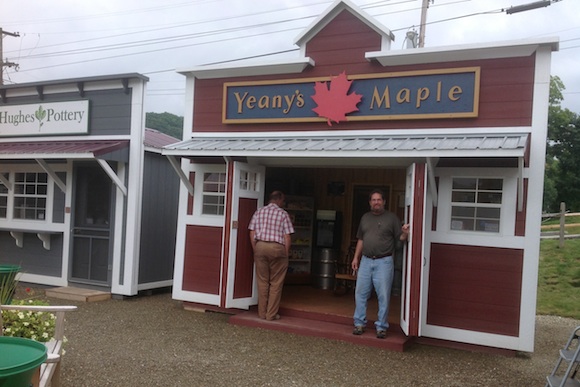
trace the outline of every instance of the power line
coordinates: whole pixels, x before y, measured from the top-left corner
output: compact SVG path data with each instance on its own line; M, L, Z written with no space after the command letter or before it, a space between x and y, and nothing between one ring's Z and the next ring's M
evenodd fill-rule
M298 8L302 8L305 6L296 6L267 11L263 11L227 17L223 17L206 20L184 23L156 28L122 34L112 35L88 39L66 42L57 44L38 47L40 49L64 45L84 43L92 41L117 38L125 36L162 31L164 31L170 28L180 28L211 23L222 23L227 21L249 17L264 16L268 14L290 10ZM274 24L313 18L318 15L313 14L289 19L271 21L267 23L259 23L262 24ZM260 24L253 24L239 27L240 28L253 28ZM310 3L309 6L328 3L328 0L316 3ZM406 0L410 2L415 0Z
M61 51L42 54L29 55L21 59L31 59L46 58L57 55L61 57L65 55L84 54L153 45L222 34L241 31L294 21L308 19L318 15L308 15L295 18L289 18L275 22L253 24L244 26L228 28L183 35L121 43ZM181 45L131 53L127 53L92 59L39 67L25 70L23 71L31 71L60 66L91 62L117 58L158 52L234 40L261 36L301 29L304 27L297 27L271 32L251 34L226 38L193 44ZM282 10L273 10L210 20L181 24L169 28L175 28L193 25L241 18L277 12ZM428 25L445 22L475 16L503 12L499 9L490 11L475 13L453 17L426 23ZM150 29L150 30L119 35L114 35L65 43L69 44L106 39L142 33L159 31L159 29ZM384 4L389 1L376 2L364 8L372 8L381 6L406 3L413 0L404 0L396 3ZM447 3L438 4L438 7L471 0L461 0ZM38 47L37 49L60 46L60 44ZM261 57L271 55L275 53L257 55L253 57ZM409 10L398 10L391 13L405 12ZM399 31L410 27L406 27L391 31ZM157 9L165 7L155 7L152 9ZM328 1L316 3L322 4ZM183 6L187 3L179 3ZM387 12L380 15L390 14ZM238 58L234 61L243 59Z
M0 29L0 85L3 85L3 71L4 67L17 67L17 64L12 62L4 61L3 58L3 41L4 35L15 37L21 36L17 33L13 33L5 31L1 28Z

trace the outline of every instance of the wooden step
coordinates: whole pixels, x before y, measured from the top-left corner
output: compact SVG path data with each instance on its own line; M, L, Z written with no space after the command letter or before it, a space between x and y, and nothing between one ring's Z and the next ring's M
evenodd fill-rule
M107 300L111 298L111 293L107 292L89 289L73 287L57 287L59 288L46 289L45 292L46 296L59 299L61 299L84 302L95 302L100 301Z
M370 326L364 334L359 336L352 334L353 327L351 318L348 324L331 318L325 321L318 316L314 318L308 318L308 316L299 316L282 314L281 320L269 321L259 318L255 311L250 311L230 316L229 323L236 325L261 328L291 333L304 336L318 337L352 343L353 344L374 347L392 351L403 352L412 342L413 340L404 335L399 326L390 326L386 339L378 339L375 334L374 327Z

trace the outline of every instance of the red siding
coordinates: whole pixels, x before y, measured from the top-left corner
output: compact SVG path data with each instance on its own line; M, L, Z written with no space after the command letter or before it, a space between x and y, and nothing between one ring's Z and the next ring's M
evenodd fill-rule
M315 62L315 66L307 68L300 74L197 80L195 84L194 125L195 131L206 132L266 131L343 130L438 128L501 127L531 125L535 56L427 64L407 66L390 66L384 67L375 62L366 60L365 52L380 51L380 38L368 27L347 12L343 12L316 35L307 45L306 52ZM245 124L222 124L223 82L296 79L337 76L344 71L349 75L425 70L465 67L481 66L481 81L479 107L479 117L474 118L391 121L342 122L329 127L326 122L314 123Z
M249 233L248 226L252 216L257 207L257 199L240 199L239 205L238 222L238 235L236 252L236 261L234 291L234 298L252 297L253 281L253 255L249 237Z
M363 23L349 12L343 11L330 23L320 31L307 43L306 56L316 58L316 67L331 67L337 64L343 66L359 63L368 66L368 62L365 58L365 52L380 51L381 47L381 37L369 27ZM329 75L338 75L343 69L336 74L326 74Z
M221 258L222 234L222 228L218 227L209 227L188 225L186 231L186 244L184 257L183 290L212 294L219 294Z
M431 250L428 297L427 324L475 331L514 336L519 336L520 303L523 263L523 250L460 245L432 244Z

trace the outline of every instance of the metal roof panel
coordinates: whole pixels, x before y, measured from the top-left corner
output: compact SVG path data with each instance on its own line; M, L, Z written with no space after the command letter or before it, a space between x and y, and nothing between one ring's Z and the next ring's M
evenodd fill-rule
M199 155L207 155L213 152L223 152L215 156L227 155L232 156L245 156L249 155L258 156L265 154L283 157L290 155L294 156L307 155L315 157L320 154L333 154L338 157L342 154L358 152L367 156L380 153L380 157L396 157L398 152L418 152L417 157L423 152L456 152L464 157L465 152L476 150L480 152L492 151L506 153L512 155L522 155L528 138L528 133L514 133L506 134L500 133L485 135L430 135L426 136L384 135L341 136L323 135L292 135L276 137L264 137L260 135L237 137L213 137L209 136L197 137L164 147L163 154L190 156Z

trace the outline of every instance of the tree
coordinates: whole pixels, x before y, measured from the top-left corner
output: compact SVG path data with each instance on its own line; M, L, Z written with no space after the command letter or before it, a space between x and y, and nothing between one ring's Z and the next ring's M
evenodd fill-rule
M562 109L560 104L563 99L562 91L566 88L558 76L552 76L550 86L548 125L548 139L546 157L546 165L544 191L544 210L550 212L558 211L560 202L565 202L567 208L573 211L580 211L580 116L567 109Z
M159 131L174 137L178 139L182 139L183 125L183 117L179 116L166 112L162 113L146 113L146 127L151 129L155 129Z

